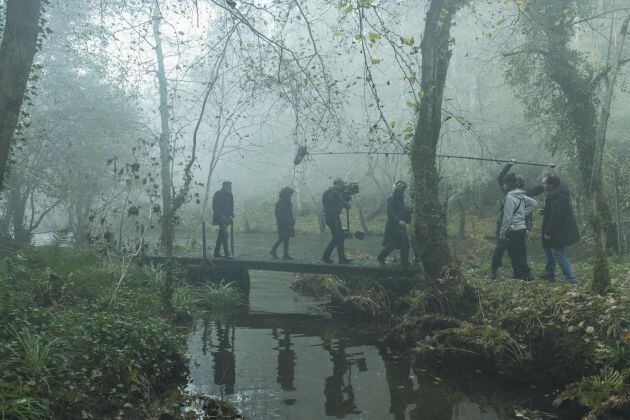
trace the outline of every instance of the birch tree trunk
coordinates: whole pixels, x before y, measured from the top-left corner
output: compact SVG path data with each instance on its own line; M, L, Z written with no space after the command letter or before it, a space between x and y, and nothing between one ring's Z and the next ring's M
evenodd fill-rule
M168 256L172 255L172 250L174 238L172 203L172 194L173 188L172 184L171 163L172 158L171 153L170 116L168 104L168 84L166 74L160 29L161 23L161 16L158 8L156 7L154 12L152 29L155 42L155 49L158 69L157 74L160 101L159 108L161 128L159 143L160 152L162 208L161 231L161 245Z

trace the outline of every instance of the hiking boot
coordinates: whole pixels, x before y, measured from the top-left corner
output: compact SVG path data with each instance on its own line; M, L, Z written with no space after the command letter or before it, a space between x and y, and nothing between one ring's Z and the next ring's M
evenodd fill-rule
M283 258L283 260L294 260L294 258L289 255L284 255Z
M327 257L329 258L322 257L321 260L324 263L329 264L333 264L334 262L331 258Z
M276 252L277 251L272 250L270 253L270 255L271 255L273 259L277 259L279 258Z
M380 267L384 267L387 266L386 262L385 260L377 259L378 263Z
M352 259L346 258L344 258L339 260L339 264L348 264L352 263Z

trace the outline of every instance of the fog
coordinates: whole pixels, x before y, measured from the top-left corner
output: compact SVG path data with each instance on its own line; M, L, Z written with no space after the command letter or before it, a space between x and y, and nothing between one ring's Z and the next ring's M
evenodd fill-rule
M374 220L382 211L395 180L413 181L408 153L419 125L416 112L423 99L421 46L428 5L425 1L274 1L232 2L220 0L175 1L53 0L44 8L43 27L13 143L2 199L2 233L9 240L29 241L38 232L72 231L76 239L89 242L109 231L120 231L117 240L127 241L136 236L139 225L159 228L166 172L174 197L184 188L185 201L174 212L178 225L191 228L211 219L210 198L226 179L233 183L238 226L245 219L273 218L269 213L281 187L290 186L297 190L296 201L302 215L321 213L320 193L337 177L360 184L361 192L355 203ZM580 192L574 139L562 140L557 134L568 129L562 117L531 108L532 97L540 69L533 64L527 81L521 65L513 60L528 45L540 41L520 24L526 11L517 1L469 1L457 12L450 35L452 54L445 83L437 154L556 164L567 183ZM479 217L491 217L500 196L494 182L501 162L436 157L441 201L445 204L464 198ZM582 2L574 14L570 46L588 62L583 71L592 73L606 65L627 1ZM603 168L626 158L627 74L622 66L611 108ZM540 180L546 168L523 165L518 169L533 183ZM299 146L306 146L310 154L296 166L292 161ZM539 102L552 104L560 99L540 97ZM186 180L186 164L191 164L189 187ZM195 158L190 159L196 139Z

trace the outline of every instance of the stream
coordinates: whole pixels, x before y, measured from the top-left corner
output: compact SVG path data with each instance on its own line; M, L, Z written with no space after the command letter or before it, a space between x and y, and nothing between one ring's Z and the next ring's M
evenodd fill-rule
M318 312L317 308L322 302L303 296L288 287L292 274L252 271L249 305L229 314L209 315L197 320L188 344L190 363L189 391L229 399L249 419L316 419L329 418L368 419L511 419L515 417L515 407L540 407L546 405L539 391L526 388L509 389L504 386L488 383L480 372L468 374L454 373L441 378L430 365L414 373L407 358L399 358L378 341L379 336L366 328L356 329L338 320L332 320ZM237 255L265 255L274 237L269 234L241 235L242 240L237 245ZM292 253L296 256L316 255L326 241L326 237L310 236L295 240L302 245ZM364 241L349 243L350 250L370 253L378 250L380 238L368 238Z

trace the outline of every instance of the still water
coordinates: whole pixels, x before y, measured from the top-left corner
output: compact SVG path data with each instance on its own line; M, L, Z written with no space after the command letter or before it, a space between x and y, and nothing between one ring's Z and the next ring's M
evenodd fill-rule
M246 417L253 419L312 419L335 418L362 419L514 419L514 406L533 404L530 393L493 388L474 376L448 380L440 377L427 368L414 373L408 360L396 357L371 333L350 328L318 314L316 308L319 302L299 295L287 286L291 276L283 273L252 272L249 307L236 313L199 319L188 343L188 351L191 358L190 391L230 399Z

